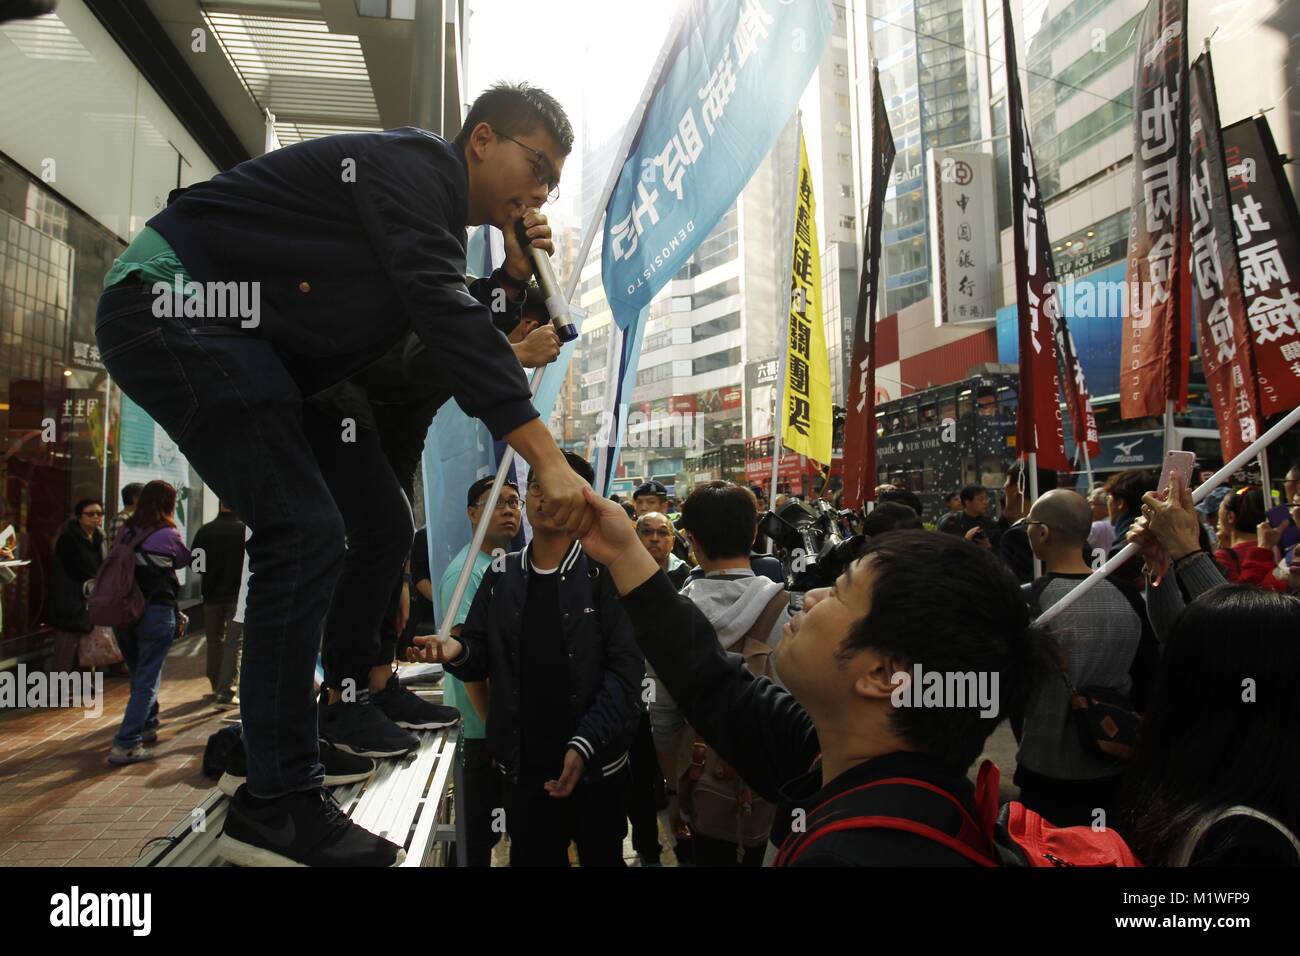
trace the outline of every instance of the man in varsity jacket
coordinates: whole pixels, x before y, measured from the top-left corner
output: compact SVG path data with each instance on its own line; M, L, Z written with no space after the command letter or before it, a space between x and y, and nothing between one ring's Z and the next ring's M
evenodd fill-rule
M485 573L459 637L440 645L430 636L415 637L427 660L443 662L450 674L466 682L489 680L490 698L486 727L488 752L505 777L505 826L511 838L511 866L567 866L567 847L576 841L581 866L621 866L626 823L624 793L627 783L628 749L643 712L641 699L644 662L608 573L585 554L577 541L538 511L539 487L530 477L525 502L534 537L522 551L509 554ZM566 452L573 469L589 482L594 476L590 464ZM643 551L621 506L616 507L637 548Z

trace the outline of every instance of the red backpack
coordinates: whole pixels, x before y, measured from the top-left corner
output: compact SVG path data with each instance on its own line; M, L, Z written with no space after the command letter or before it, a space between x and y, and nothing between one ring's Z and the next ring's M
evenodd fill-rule
M150 535L136 535L132 529L124 527L113 543L97 574L87 602L90 624L94 626L126 627L137 623L145 611L146 601L134 577L136 551Z
M836 831L874 828L898 830L925 837L982 866L1056 867L1069 866L1096 867L1138 867L1142 865L1119 834L1112 829L1095 830L1086 826L1056 827L1019 802L1011 802L998 814L1000 772L992 760L983 761L976 781L976 802L979 819L973 819L959 799L931 783L913 778L888 778L856 789L899 786L916 788L945 798L957 808L963 822L957 835L920 821L899 816L877 815L846 817L829 810L838 800L837 796L809 812L807 833L793 834L783 843L774 864L781 867L792 864L817 840Z

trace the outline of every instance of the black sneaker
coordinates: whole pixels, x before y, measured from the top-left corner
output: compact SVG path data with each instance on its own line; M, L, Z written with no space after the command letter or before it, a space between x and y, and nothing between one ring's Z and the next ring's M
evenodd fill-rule
M368 757L355 755L338 749L322 738L319 742L320 758L325 770L324 786L333 787L369 780L375 773L377 768L376 761Z
M377 766L372 759L342 752L321 738L319 742L320 759L325 769L324 787L334 787L367 780L374 775ZM245 751L241 737L239 744L231 752L227 767L218 783L218 787L227 797L233 797L240 786L246 782L247 775Z
M419 748L419 739L396 725L372 701L368 691L360 691L355 702L340 701L320 708L319 734L338 749L353 755L378 758L402 756Z
M453 726L460 720L460 712L452 707L439 705L425 700L401 684L397 675L393 674L384 688L371 697L373 704L385 713L391 721L400 727L412 730L436 729Z
M239 788L230 803L217 851L223 860L239 866L310 866L390 867L400 865L406 857L402 848L354 823L344 814L328 791L323 788L296 792L273 800L258 800L250 796L245 785Z

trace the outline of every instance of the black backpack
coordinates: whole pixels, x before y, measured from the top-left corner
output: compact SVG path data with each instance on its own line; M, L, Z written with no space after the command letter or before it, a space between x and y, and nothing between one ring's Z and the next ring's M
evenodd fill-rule
M242 724L233 724L215 732L207 739L202 762L202 773L210 779L219 779L228 768L232 753L242 746Z

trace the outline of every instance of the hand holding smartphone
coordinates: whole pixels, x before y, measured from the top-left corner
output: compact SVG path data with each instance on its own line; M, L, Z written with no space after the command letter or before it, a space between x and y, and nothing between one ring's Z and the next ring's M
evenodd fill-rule
M1195 456L1194 452L1173 450L1166 453L1157 489L1157 493L1163 496L1168 492L1172 475L1177 472L1181 479L1181 488L1191 488L1191 478L1195 463Z
M1280 505L1269 509L1266 513L1267 520L1272 527L1277 528L1281 526L1284 522L1290 521L1291 515L1291 507L1287 505Z

